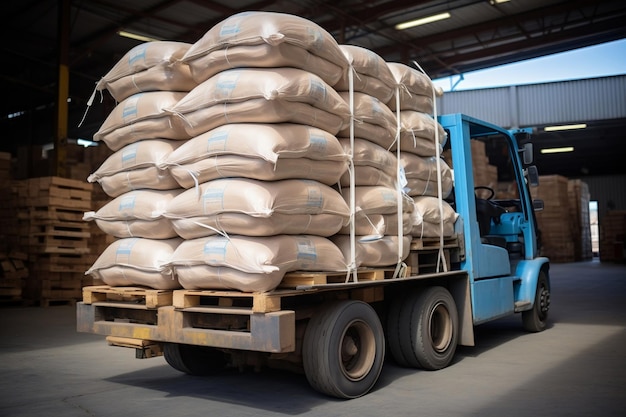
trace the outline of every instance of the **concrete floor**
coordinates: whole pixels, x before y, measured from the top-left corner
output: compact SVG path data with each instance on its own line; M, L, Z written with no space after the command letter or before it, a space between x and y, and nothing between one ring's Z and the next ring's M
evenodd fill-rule
M135 360L133 350L107 346L103 336L75 332L75 309L70 306L0 308L0 416L144 416L156 417L213 416L275 416L279 415L310 416L498 416L626 416L626 265L584 263L552 264L552 303L550 328L539 334L524 333L519 315L477 327L477 347L459 347L455 362L444 370L433 372L403 369L388 361L374 390L362 398L346 401L325 397L310 388L304 376L284 371L264 370L260 373L228 371L218 376L203 378L186 376L169 367L162 357L144 360Z

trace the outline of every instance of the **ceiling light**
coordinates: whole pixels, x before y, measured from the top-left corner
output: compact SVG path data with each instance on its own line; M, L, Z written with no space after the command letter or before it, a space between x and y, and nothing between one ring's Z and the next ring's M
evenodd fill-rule
M506 3L507 2L511 0L491 0L489 1L491 5Z
M568 130L583 129L587 127L587 125L585 124L572 124L570 125L569 125L548 126L543 129L547 132L556 131Z
M127 31L126 31L121 30L116 33L120 36L145 42L157 41L161 40L156 38L149 36Z
M558 148L551 148L541 149L540 152L542 154L563 153L566 152L570 152L574 151L574 147L562 147Z
M451 17L450 13L446 12L439 14L404 22L399 24L395 25L395 30L402 30L417 26L426 24L441 20L443 20Z

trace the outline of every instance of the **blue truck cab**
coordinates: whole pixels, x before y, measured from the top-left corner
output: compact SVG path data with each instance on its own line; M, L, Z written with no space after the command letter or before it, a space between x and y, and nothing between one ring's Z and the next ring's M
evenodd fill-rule
M510 131L483 121L461 114L440 115L439 122L449 135L446 146L450 148L454 179L453 205L460 218L457 224L458 232L464 236L465 254L459 267L466 272L469 280L473 325L479 324L521 311L524 329L535 332L545 329L550 300L549 259L539 255L540 236L534 212L542 207L542 201L533 201L529 187L538 183L536 168L532 165L532 145L526 143L530 136L527 130ZM473 165L486 163L472 155L472 151L483 147L488 158L487 163L496 165L498 176L495 182L490 184L476 183L474 174L483 167ZM500 190L496 190L497 184L509 184L502 199ZM472 141L480 141L481 147L473 146Z

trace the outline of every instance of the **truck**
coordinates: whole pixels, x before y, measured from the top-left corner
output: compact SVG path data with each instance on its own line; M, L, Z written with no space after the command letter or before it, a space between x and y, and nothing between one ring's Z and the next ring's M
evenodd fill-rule
M530 187L539 183L537 169L532 164L531 131L526 129L508 130L460 113L436 116L448 137L445 150L451 157L454 186L448 202L458 214L453 237L413 239L402 273L396 269L362 268L351 280L345 273L319 272L296 272L285 275L284 284L271 291L257 293L199 290L153 290L144 288L93 286L83 288L83 300L77 304L77 331L105 335L109 345L133 348L137 358L149 358L162 355L170 366L186 374L209 375L229 366L246 367L283 366L303 372L313 389L333 397L351 399L367 394L377 383L387 352L401 366L435 371L444 368L452 362L457 346L475 346L474 331L477 325L518 313L525 331L538 332L546 330L550 301L549 259L540 255L540 235L534 213L542 208L542 201L532 199ZM498 172L498 184L507 184L506 192L475 182L474 173L484 162L471 157L476 143L480 143Z

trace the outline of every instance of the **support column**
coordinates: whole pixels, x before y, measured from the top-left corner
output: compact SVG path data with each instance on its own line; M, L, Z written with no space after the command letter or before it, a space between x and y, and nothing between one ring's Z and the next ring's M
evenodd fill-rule
M54 167L54 175L62 177L67 177L67 169L66 165L67 155L68 113L69 81L69 48L70 26L70 0L60 0L58 14L58 83L57 98L56 129L54 137L55 162Z

